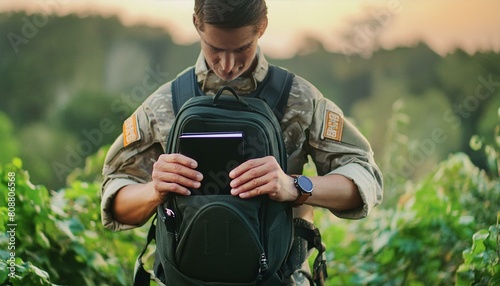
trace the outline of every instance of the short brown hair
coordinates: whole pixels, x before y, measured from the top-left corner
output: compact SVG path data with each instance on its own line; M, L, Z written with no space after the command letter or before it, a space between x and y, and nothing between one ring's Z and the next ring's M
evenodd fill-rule
M195 26L201 30L202 30L205 23L228 29L245 27L246 26L258 26L262 24L264 20L267 20L267 6L264 0L195 0L194 10L196 17Z

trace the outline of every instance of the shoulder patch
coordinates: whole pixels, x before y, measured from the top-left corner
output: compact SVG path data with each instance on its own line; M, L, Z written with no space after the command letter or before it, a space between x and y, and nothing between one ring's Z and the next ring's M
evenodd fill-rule
M337 141L341 141L344 121L343 117L339 114L330 110L326 110L325 114L324 125L322 135L323 139L326 138Z
M134 114L124 121L123 128L123 146L125 147L141 139L141 135L138 128L138 121L137 116L134 112Z

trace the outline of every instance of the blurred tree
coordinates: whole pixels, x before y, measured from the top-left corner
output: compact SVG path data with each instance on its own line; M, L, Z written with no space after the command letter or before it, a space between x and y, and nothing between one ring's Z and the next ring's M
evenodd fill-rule
M109 94L103 91L89 91L81 91L76 94L63 106L61 106L51 120L53 126L66 132L76 135L78 140L83 141L89 141L92 145L89 154L94 153L103 145L112 143L117 136L121 133L122 129L123 118L116 113L112 111L112 106L115 99L114 95Z
M0 111L0 140L2 147L0 150L0 163L6 163L11 161L13 157L19 156L19 143L16 136L14 134L13 125L11 121L8 116L4 113Z
M61 162L64 174L81 165L64 163L67 157L83 164L82 154L94 152L99 144L108 144L117 133L110 132L99 135L92 131L104 128L118 130L122 120L130 115L144 98L188 66L193 65L200 49L198 43L186 46L176 45L165 30L144 26L125 26L115 17L65 15L61 17L51 15L19 13L0 14L0 29L6 32L6 37L0 37L0 90L1 110L9 116L21 145L20 156L39 156L35 158L23 158L35 180L53 186L54 180L62 183L65 179L55 178L50 164ZM353 118L372 142L377 156L382 156L386 143L386 123L392 116L392 104L399 99L403 99L407 110L401 110L410 118L411 138L422 140L435 128L423 114L432 110L431 119L441 127L452 125L451 132L461 134L459 139L451 141L448 152L456 149L454 144L467 153L477 165L484 166L484 156L469 148L469 138L476 133L481 137L498 121L494 106L498 105L500 78L499 53L485 52L469 55L459 50L445 57L440 57L423 44L386 50L381 49L378 42L393 18L383 17L388 11L373 8L374 13L366 13L367 18L355 19L338 46L350 45L346 55L328 52L320 41L312 36L304 40L300 54L293 58L268 61L285 67L314 84L320 91L343 109L346 115ZM46 153L33 151L33 135L38 136L36 144ZM486 97L477 96L478 86ZM41 165L43 156L46 165Z
M469 139L477 133L479 128L484 130L481 126L494 126L498 122L495 115L497 111L489 106L498 104L498 96L500 93L500 69L492 63L500 59L499 55L491 53L482 55L478 54L473 57L460 50L458 50L443 59L437 67L437 73L441 88L448 97L451 106L449 110L445 111L444 118L452 114L455 116L454 120L448 120L454 124L453 128L462 130L461 144L460 148L471 156L472 161L477 165L483 168L485 167L485 157L481 154L473 152L469 145Z
M75 135L55 128L48 124L41 122L40 123L32 124L22 129L17 135L21 144L20 158L23 158L25 167L30 170L30 176L32 181L36 184L44 184L50 189L58 189L65 186L66 176L76 167L83 165L85 157L92 153L85 154L86 150L82 148L78 149L78 141Z

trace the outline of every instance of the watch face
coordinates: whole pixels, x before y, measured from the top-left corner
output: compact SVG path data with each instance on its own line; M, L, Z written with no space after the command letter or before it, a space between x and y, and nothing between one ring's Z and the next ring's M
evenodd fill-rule
M312 182L308 177L304 176L299 176L297 179L297 184L303 191L307 193L311 193L313 190L313 186Z

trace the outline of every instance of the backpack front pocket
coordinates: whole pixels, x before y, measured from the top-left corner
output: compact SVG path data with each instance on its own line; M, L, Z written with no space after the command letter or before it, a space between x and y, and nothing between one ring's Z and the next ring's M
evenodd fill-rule
M261 269L261 258L265 258L264 249L258 236L260 226L258 208L254 204L260 204L260 200L243 200L237 197L227 196L196 196L194 197L177 197L178 209L184 209L180 232L180 240L176 250L176 260L180 271L185 275L205 282L240 283L246 283L255 281ZM197 204L192 202L199 199L204 199L212 201L193 211Z

